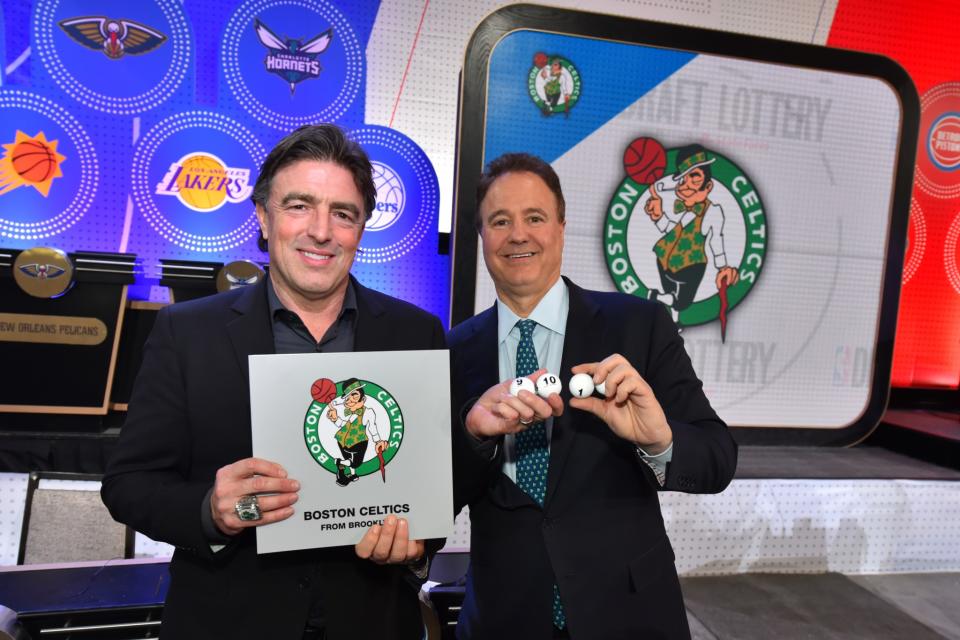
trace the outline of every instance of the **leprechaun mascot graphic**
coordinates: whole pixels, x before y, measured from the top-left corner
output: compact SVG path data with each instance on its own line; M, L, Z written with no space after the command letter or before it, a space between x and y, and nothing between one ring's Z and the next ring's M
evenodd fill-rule
M672 177L674 197L673 207L663 207L663 194L657 192L656 184L650 185L650 197L645 206L645 211L662 235L653 246L662 290L650 289L650 298L668 306L675 321L683 310L691 306L706 270L708 262L707 249L711 254L717 271L716 280L717 290L724 290L738 281L739 275L736 268L728 264L724 243L723 231L725 218L723 209L709 199L713 184L710 165L717 159L700 145L689 145L678 150L676 172Z
M365 406L366 396L363 383L354 378L350 378L344 381L342 395L328 404L327 418L338 428L335 437L343 457L336 459L337 472L336 483L340 486L345 486L359 479L356 469L363 461L370 440L374 442L378 456L381 456L389 443L381 437L376 425L376 414L372 409Z

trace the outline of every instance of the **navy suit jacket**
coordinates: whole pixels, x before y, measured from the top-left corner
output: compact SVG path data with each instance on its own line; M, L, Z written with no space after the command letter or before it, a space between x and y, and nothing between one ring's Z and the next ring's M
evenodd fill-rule
M499 380L496 305L452 329L448 335L454 376L454 467L456 508L469 504L471 522L471 565L468 575L466 599L459 619L458 638L551 638L552 584L558 584L571 638L683 638L689 635L672 549L666 535L657 495L660 486L630 443L618 437L599 418L568 406L569 390L563 389L565 412L554 420L544 508L540 507L502 472L501 446L493 459L477 450L477 442L463 428L463 418L476 398ZM576 364L599 361L615 352L624 355L651 386L673 430L673 453L663 489L696 493L721 491L733 478L738 447L704 395L673 322L662 305L622 294L586 291L567 281L570 301L560 376L565 382Z
M171 581L163 618L163 638L250 638L301 639L314 589L320 589L329 638L420 638L422 627L416 590L410 583L405 566L382 566L357 558L352 546L257 556L253 528L235 536L223 551L213 554L201 528L201 505L220 467L252 455L249 392L248 355L275 352L264 278L258 285L163 308L158 315L133 392L129 413L103 479L102 497L114 517L153 538L177 546L170 567ZM414 306L362 287L355 281L358 308L354 350L367 351L446 348L440 320Z

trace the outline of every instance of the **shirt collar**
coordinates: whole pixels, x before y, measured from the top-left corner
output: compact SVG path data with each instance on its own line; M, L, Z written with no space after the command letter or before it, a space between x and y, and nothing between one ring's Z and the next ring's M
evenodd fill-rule
M557 282L551 287L527 318L533 320L538 324L562 336L564 335L569 306L569 295L567 287L562 278L558 278ZM498 325L498 343L504 342L510 332L521 318L510 309L499 297L497 301Z
M280 300L275 290L272 280L268 274L267 281L267 290L268 304L271 318L275 320L280 312L294 313L291 311L287 310ZM346 311L357 312L357 301L355 289L352 279L348 279L348 284L341 309L337 316L338 320L342 317Z

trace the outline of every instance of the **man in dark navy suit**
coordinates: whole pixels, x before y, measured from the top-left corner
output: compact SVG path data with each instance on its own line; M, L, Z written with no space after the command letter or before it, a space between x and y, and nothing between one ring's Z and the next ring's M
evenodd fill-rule
M689 638L682 596L657 497L657 491L721 492L735 472L737 446L705 397L674 324L663 305L622 294L586 291L560 275L565 225L564 200L557 175L546 162L525 154L508 154L489 164L479 183L477 219L484 259L498 295L492 307L454 328L447 337L453 356L455 417L454 430L455 495L458 507L468 503L472 525L470 570L457 632L460 638L588 639ZM605 386L606 397L571 398L567 390L544 399L525 390L512 397L508 391L511 378L528 375L533 381L546 370L566 381L575 373L586 373Z

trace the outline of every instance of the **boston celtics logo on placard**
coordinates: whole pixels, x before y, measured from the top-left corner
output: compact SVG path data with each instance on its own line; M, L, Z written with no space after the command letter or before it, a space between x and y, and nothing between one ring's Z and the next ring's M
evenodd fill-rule
M758 281L765 259L768 231L763 203L751 179L732 160L697 143L669 149L653 138L641 137L632 141L624 151L623 162L626 175L616 190L607 209L603 239L608 270L617 288L622 292L658 301L667 306L679 328L719 321L721 337L724 341L731 311L742 302Z
M327 378L319 378L311 385L310 394L312 398L303 422L305 443L308 451L315 461L334 475L336 484L345 487L366 475L379 474L382 482L386 483L386 468L396 455L402 443L404 428L402 410L394 397L384 388L372 381L350 378L337 382Z
M549 55L543 52L537 52L534 56L533 65L528 73L528 91L531 98L545 116L560 113L567 115L579 99L581 91L581 78L578 70L569 60L559 55Z

